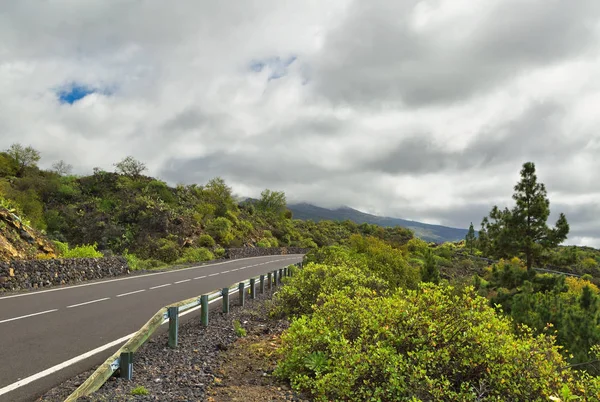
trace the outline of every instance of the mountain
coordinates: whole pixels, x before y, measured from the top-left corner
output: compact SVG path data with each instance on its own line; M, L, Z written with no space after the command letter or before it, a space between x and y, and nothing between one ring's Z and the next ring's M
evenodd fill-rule
M335 209L328 209L305 203L288 204L287 208L292 211L295 219L319 221L322 220L332 220L337 221L350 220L357 223L366 223L375 224L385 227L402 226L410 229L414 232L416 236L424 240L439 243L447 241L458 241L464 239L468 231L467 229L454 228L438 225L429 224L397 218L387 217L383 217L365 213L348 207L342 207Z

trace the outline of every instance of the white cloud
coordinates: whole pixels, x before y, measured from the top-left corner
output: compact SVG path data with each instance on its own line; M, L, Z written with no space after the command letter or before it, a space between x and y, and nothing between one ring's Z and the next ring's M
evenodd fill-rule
M32 145L43 153L42 167L64 158L80 173L88 173L96 166L112 170L112 164L130 153L148 164L151 173L171 182L204 182L218 174L228 180L239 194L257 195L265 188L285 190L290 200L309 201L326 206L349 205L372 212L463 227L479 222L494 204L508 205L522 162L533 160L550 194L552 211L564 210L572 225L570 241L597 246L600 239L600 185L595 176L600 167L597 104L600 100L600 54L597 47L600 5L596 0L578 2L530 0L468 0L338 1L256 1L240 2L180 1L172 4L154 0L124 2L58 0L43 2L23 1L0 4L0 149L16 142ZM100 90L71 105L59 103L56 91L74 83ZM263 69L251 68L262 61Z

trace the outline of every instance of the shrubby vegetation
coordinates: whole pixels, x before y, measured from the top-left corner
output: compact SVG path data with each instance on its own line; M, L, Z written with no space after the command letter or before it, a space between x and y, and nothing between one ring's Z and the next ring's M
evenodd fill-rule
M27 224L45 232L56 244L60 257L98 257L109 254L123 254L132 269L149 269L171 264L194 263L222 257L227 247L306 247L315 250L305 257L306 264L275 296L273 314L290 316L293 325L283 339L282 360L276 373L318 400L462 400L466 401L505 400L508 394L516 400L546 400L550 398L600 400L598 355L600 340L600 251L589 248L556 246L568 234L567 218L561 215L553 228L546 226L550 206L544 186L536 181L534 164L525 164L515 192L513 209L493 209L477 237L472 229L463 243L435 245L413 237L411 230L345 222L294 220L282 192L264 190L259 200L238 200L221 177L202 185L172 186L143 174L146 165L130 157L116 163L116 173L96 168L91 176L73 176L68 162L58 161L49 172L36 167L41 155L34 149L16 144L0 154L0 206L28 218ZM586 276L577 278L537 273L532 269L538 265ZM492 264L471 255L504 259Z
M368 234L387 241L397 248L412 238L412 231L401 228L382 228L369 224L358 225L352 222L305 222L293 219L291 212L286 208L285 193L265 189L258 200L237 200L229 186L220 178L213 179L204 185L179 185L172 188L162 181L143 175L146 165L130 156L114 164L117 172L107 172L95 167L93 174L81 177L70 175L72 168L66 161L55 162L51 171L40 170L36 164L40 156L34 149L16 144L5 152L0 152L0 195L6 204L28 218L34 228L44 231L50 239L77 246L95 243L101 253L124 255L139 262L136 266L154 267L177 262L203 259L210 255L203 251L201 256L189 257L204 248L217 257L224 255L224 248L249 246L264 247L278 247L295 246L311 248L347 243L352 234Z
M417 284L419 278L430 274L425 265L408 263L406 259L433 260L436 252L442 254L448 249L420 249L418 241L407 244L406 250L390 249L380 239L351 237L350 246L324 248L308 254L305 268L285 280L286 285L275 296L273 313L292 316L291 328L284 335L277 375L290 381L293 387L309 394L316 400L381 401L477 400L481 401L504 400L509 396L519 400L548 400L550 396L578 395L592 400L600 394L600 379L568 368L569 361L549 326L539 330L525 326L496 310L488 299L477 294L474 287L456 287L426 283ZM394 283L384 279L390 273L385 264L404 268L406 272L398 274L412 280ZM588 284L567 278L569 293L582 293ZM388 260L378 261L380 249L393 256L394 264ZM533 275L522 264L520 270L526 275ZM509 277L489 273L510 282Z

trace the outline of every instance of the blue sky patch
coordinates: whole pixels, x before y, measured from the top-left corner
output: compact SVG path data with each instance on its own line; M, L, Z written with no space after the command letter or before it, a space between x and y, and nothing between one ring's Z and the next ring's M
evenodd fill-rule
M287 68L298 58L295 56L291 56L283 59L279 57L275 57L259 60L254 60L251 62L249 67L251 71L258 73L263 71L265 68L269 68L271 72L267 80L277 79L282 77L287 74Z
M58 94L59 101L64 104L65 103L72 104L90 94L97 92L96 90L83 85L73 84L67 88L59 91Z

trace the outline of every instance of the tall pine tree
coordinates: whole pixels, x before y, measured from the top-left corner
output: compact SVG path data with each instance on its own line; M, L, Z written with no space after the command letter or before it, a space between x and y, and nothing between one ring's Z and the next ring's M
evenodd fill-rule
M546 189L544 184L537 182L534 163L528 162L523 165L521 172L521 179L514 187L515 192L512 197L517 203L510 211L507 207L502 211L495 205L489 216L483 219L482 226L483 235L486 240L487 252L497 257L510 257L522 252L525 256L528 270L532 269L534 263L539 257L541 251L556 246L566 239L569 229L566 217L561 213L558 220L553 228L548 227L547 222L550 212Z
M476 238L474 229L472 221L471 223L468 232L465 238L465 244L466 246L469 250L470 254L473 254L473 249Z

